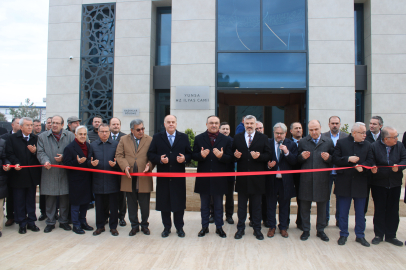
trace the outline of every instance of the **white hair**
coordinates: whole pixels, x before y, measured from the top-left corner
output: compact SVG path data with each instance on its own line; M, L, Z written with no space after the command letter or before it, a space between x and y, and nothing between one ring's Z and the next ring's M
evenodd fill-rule
M283 123L279 122L275 124L273 128L273 131L277 130L275 129L277 128L281 128L285 134L287 131L287 126Z
M85 129L87 134L88 130L88 128L86 126L82 125L78 126L75 130L75 134L77 135L79 130L81 129Z
M359 129L361 126L365 126L366 125L362 122L356 122L353 126L352 125L351 132L355 132L354 131Z
M255 123L257 121L256 117L252 115L246 115L244 118L244 123L246 119L254 119Z
M33 122L33 119L29 117L22 117L19 121L19 125L22 126L24 122L25 121L29 121Z

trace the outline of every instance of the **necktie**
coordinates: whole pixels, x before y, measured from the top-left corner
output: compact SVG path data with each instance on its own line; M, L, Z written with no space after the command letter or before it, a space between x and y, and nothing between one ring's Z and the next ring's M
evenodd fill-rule
M280 148L281 142L278 142L277 145L277 156L278 162L280 160L280 156L281 152Z
M250 133L249 135L248 148L249 148L252 142L252 137Z
M387 158L388 166L390 161L389 159L389 155L391 150L391 147L386 147L387 153Z
M116 140L117 139L117 135L113 135L113 140Z
M136 141L137 150L139 146L139 140L138 139L134 140Z
M320 139L315 139L312 141L314 141L316 145L317 145L317 144L319 140Z
M28 136L26 137L23 138L28 142L29 138Z
M173 136L171 135L170 134L169 139L170 145L173 146Z

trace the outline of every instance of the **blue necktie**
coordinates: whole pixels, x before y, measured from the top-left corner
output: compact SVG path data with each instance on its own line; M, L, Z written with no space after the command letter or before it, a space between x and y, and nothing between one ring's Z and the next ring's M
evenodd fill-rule
M391 149L391 147L386 147L387 153L387 161L389 166L390 160L389 161L389 156Z
M169 141L172 148L173 145L173 135L169 135Z
M317 144L319 140L320 139L315 139L312 141L314 141L316 145L317 145Z

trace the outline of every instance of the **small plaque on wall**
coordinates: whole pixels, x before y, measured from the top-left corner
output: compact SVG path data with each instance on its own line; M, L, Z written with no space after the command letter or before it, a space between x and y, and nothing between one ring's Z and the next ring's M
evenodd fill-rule
M210 98L209 100L210 92L210 86L176 86L175 103L175 109L180 110L209 110L210 106Z
M134 108L130 109L123 109L123 116L139 116L140 110L139 108Z

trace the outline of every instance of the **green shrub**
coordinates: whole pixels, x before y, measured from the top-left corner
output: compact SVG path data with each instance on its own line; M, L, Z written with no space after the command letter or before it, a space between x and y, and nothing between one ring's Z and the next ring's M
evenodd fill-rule
M193 151L194 142L196 133L195 135L195 131L194 133L192 129L186 129L184 133L188 135L190 146L191 144L191 148ZM197 163L199 162L192 160L191 161L191 162L186 164L187 167L197 167Z

